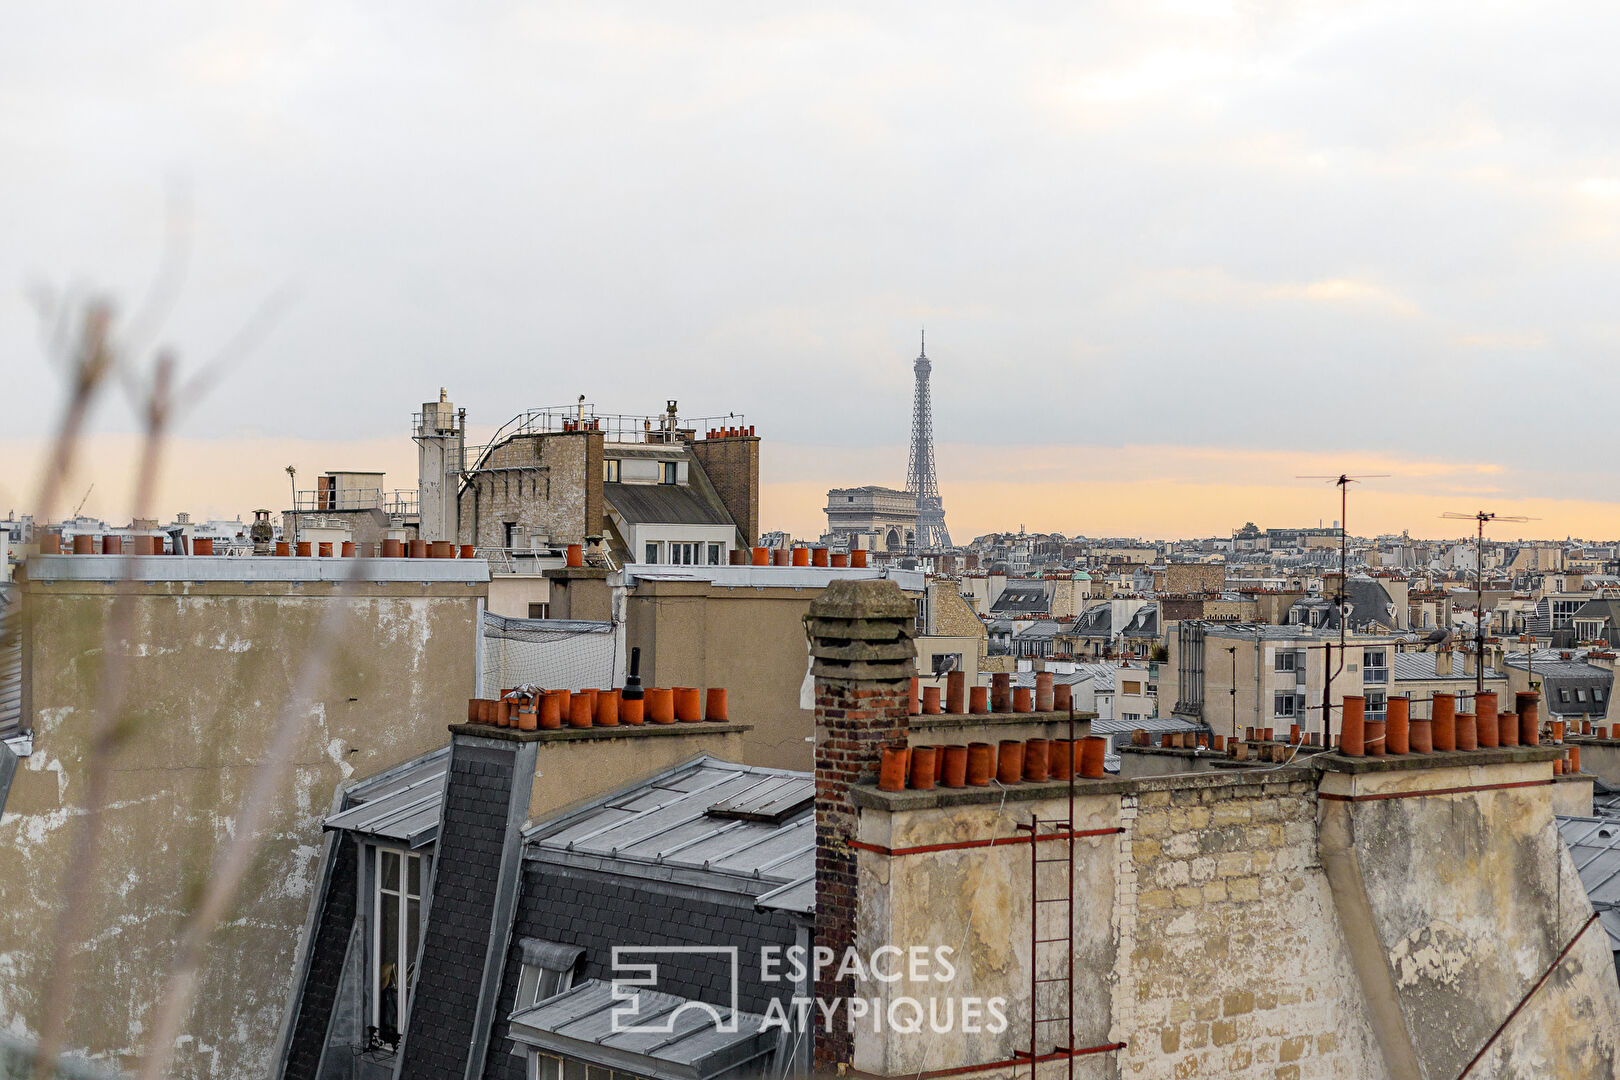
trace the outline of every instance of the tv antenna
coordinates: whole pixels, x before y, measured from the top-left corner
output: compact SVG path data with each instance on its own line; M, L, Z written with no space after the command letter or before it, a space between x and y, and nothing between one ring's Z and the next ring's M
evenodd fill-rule
M1476 540L1476 611L1475 652L1476 686L1475 706L1476 710L1479 695L1483 693L1484 665L1483 559L1483 528L1492 521L1516 522L1527 522L1538 519L1530 517L1501 515L1493 512L1481 511L1471 514L1448 512L1442 513L1441 517L1450 520L1473 520L1477 523ZM1533 641L1526 647L1527 665L1533 663ZM1529 673L1533 679L1533 670Z
M1391 474L1363 474L1354 476L1342 473L1337 475L1318 475L1296 476L1297 479L1305 479L1329 481L1341 490L1341 516L1339 520L1340 544L1340 573L1338 590L1334 600L1338 613L1339 635L1339 672L1343 669L1346 654L1347 594L1347 497L1350 484L1376 478L1386 478ZM1337 672L1332 668L1330 655L1324 657L1323 726L1324 747L1331 748L1331 684Z

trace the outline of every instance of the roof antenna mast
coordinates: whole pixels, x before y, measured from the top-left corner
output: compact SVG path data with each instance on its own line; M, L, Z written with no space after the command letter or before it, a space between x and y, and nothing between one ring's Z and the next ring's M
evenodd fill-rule
M1441 515L1444 519L1457 520L1473 520L1477 522L1476 545L1476 630L1475 634L1476 708L1479 695L1483 693L1484 665L1483 559L1483 528L1489 521L1527 522L1534 519L1528 517L1499 515L1493 512L1479 511L1473 514L1464 514L1447 511ZM1527 664L1533 664L1533 640L1526 648Z
M1338 590L1334 600L1338 615L1339 631L1339 667L1336 671L1331 665L1331 644L1324 662L1323 719L1323 745L1331 749L1331 685L1336 674L1343 669L1346 655L1347 595L1347 495L1349 484L1373 478L1387 478L1390 474L1365 474L1358 476L1340 474L1336 476L1299 476L1295 478L1327 480L1341 489L1341 516L1339 520L1340 544L1340 574Z

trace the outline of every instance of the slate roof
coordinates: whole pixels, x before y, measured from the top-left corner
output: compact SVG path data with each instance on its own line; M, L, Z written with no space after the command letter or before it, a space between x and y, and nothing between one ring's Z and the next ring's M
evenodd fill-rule
M1620 628L1620 600L1603 598L1586 601L1573 615L1572 620L1606 619L1610 628Z
M1093 637L1108 637L1112 635L1112 604L1105 602L1089 606L1075 619L1070 631L1074 636Z
M730 525L734 524L722 506L706 498L692 485L603 483L604 498L613 509L630 524L665 524Z
M1123 636L1129 638L1157 638L1159 634L1159 607L1155 602L1145 605L1132 615L1123 632Z
M20 729L21 719L21 684L22 670L19 621L16 600L18 594L15 586L0 582L0 737Z
M1608 817L1572 817L1558 816L1556 820L1561 835L1568 846L1577 871L1610 942L1611 952L1620 953L1620 819Z
M1009 581L990 609L992 613L1009 616L1046 614L1050 609L1050 599L1042 581Z
M1577 658L1566 660L1557 651L1545 651L1534 654L1533 673L1542 683L1542 696L1545 707L1553 716L1603 716L1608 706L1607 699L1612 690L1613 672ZM1505 660L1508 666L1521 670L1527 667L1524 653L1508 654Z

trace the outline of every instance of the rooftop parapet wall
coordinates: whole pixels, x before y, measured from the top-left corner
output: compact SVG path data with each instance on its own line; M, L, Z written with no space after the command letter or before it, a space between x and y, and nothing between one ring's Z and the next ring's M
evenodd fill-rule
M1551 819L1553 747L1354 760L1321 753L1308 763L1160 777L1076 781L1073 919L1076 1076L1456 1077L1477 1054L1473 1076L1612 1076L1620 1000L1606 941L1586 925L1592 912ZM1068 784L1054 783L887 793L863 784L850 793L860 815L857 842L858 947L864 956L883 945L959 948L956 978L944 991L959 998L1006 997L1009 1024L1001 1034L857 1032L851 1052L857 1070L893 1076L972 1068L976 1076L1027 1076L1030 1006L1030 936L1062 932L1047 918L1031 927L1032 899L1051 894L1049 880L1032 889L1029 835L1015 830L1036 812L1049 821L1067 816ZM941 993L940 988L904 983L859 987L858 993L883 999ZM1063 1015L1042 1001L1039 1015Z
M1552 819L1552 761L1563 749L1548 746L1452 755L1462 761L1445 768L1425 768L1411 758L1349 760L1325 754L1319 798L1320 852L1373 1015L1375 1030L1392 1074L1428 1077L1489 1076L1614 1076L1617 1072L1616 1024L1620 1021L1620 999L1610 949Z
M1284 1067L1313 1058L1301 1076L1373 1078L1384 1075L1367 1026L1359 1020L1354 970L1336 935L1327 883L1314 863L1313 773L1295 767L1125 780L1076 781L1073 1009L1076 1077L1246 1075L1250 1066ZM959 948L956 979L943 991L960 999L1006 997L1009 1025L1000 1034L857 1035L855 1067L882 1076L1003 1063L976 1076L1028 1076L1028 1065L1014 1062L1029 1047L1032 864L1027 835L1016 828L1036 813L1046 820L1068 819L1067 783L987 788L888 793L859 788L861 910L874 913L858 943L864 954L888 942ZM1041 862L1040 897L1052 897L1066 866ZM926 996L931 988L903 983L887 991L894 996ZM1043 951L1039 978L1059 978L1055 957ZM1047 1030L1038 1044L1043 1054L1062 1041L1066 1031ZM1062 923L1043 913L1038 937L1062 933ZM1042 841L1040 859L1056 857L1060 841ZM1041 1016L1066 1014L1043 998Z

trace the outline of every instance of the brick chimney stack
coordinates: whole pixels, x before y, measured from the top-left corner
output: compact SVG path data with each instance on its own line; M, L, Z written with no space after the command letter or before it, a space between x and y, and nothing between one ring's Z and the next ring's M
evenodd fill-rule
M816 732L815 744L817 871L816 945L830 947L837 958L830 970L818 973L814 994L821 1003L855 997L854 979L834 977L845 950L854 946L859 904L856 857L850 842L855 838L858 814L850 800L850 786L876 779L884 744L907 739L910 680L916 673L916 651L912 636L916 607L891 580L838 580L810 605L806 620L813 661ZM818 1071L830 1071L850 1061L853 1040L841 1023L830 1032L817 1025L814 1034L814 1064Z

